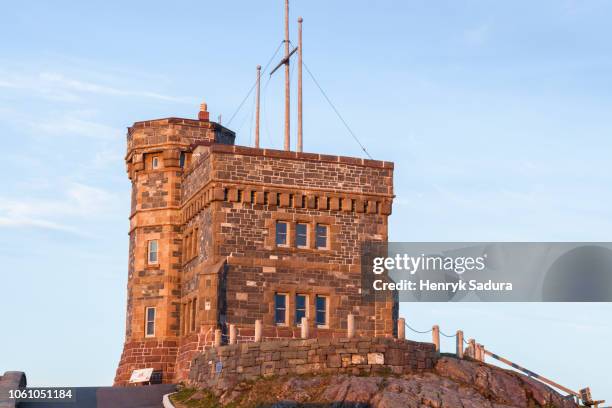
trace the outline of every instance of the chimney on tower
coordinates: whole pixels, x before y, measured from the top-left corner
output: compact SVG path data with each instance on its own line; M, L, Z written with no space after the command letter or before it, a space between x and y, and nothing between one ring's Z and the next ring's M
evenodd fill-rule
M198 114L198 120L203 121L209 121L209 113L207 110L207 105L204 101L200 106L200 110Z

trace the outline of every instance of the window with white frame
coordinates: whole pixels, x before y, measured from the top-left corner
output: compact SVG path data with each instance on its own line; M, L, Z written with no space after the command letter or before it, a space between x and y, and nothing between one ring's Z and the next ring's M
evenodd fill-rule
M315 298L315 303L316 323L318 327L328 327L328 298L325 296L317 295Z
M287 325L287 311L288 313L287 304L287 298L288 298L287 294L275 293L275 298L274 302L275 308L275 323L279 325Z
M155 169L159 168L159 160L158 156L154 156L153 158L152 156L152 168Z
M308 230L308 224L304 223L297 223L295 227L295 245L299 248L304 248L308 246L307 232Z
M280 246L284 246L288 245L287 239L288 227L288 222L278 221L276 223L276 245Z
M308 299L307 295L303 294L295 294L295 324L299 326L301 323L303 317L307 317Z
M156 311L155 307L147 307L145 310L145 336L148 337L154 337L155 335L155 319Z
M321 249L327 249L328 247L328 233L329 227L326 225L320 224L316 224L315 234L315 238L316 248Z
M152 240L148 241L148 263L151 264L157 264L158 262L158 241L156 240Z

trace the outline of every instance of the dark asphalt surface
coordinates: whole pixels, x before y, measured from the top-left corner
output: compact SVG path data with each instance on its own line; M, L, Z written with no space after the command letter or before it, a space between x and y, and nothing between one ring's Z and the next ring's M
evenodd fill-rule
M128 408L156 408L163 407L162 402L163 395L176 391L176 385L168 384L161 384L159 385L153 385L133 387L80 387L72 388L75 392L76 397L74 402L21 402L16 406L19 408Z

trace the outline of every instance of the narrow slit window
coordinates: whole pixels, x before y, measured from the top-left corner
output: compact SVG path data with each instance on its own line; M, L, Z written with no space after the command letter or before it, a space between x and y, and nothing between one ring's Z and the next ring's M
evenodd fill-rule
M317 224L316 227L316 247L320 249L324 249L328 248L328 227L327 225Z
M308 242L307 241L307 224L303 223L299 223L297 224L296 225L296 230L295 232L296 236L295 238L296 246L302 248L307 247Z
M327 297L316 295L316 301L315 305L316 309L316 322L317 326L327 326Z
M295 324L299 326L301 323L303 317L307 317L307 295L301 294L296 294L295 301Z
M196 315L197 309L196 304L196 300L194 299L191 303L192 308L191 315L191 321L190 328L192 332L195 331L196 327Z
M185 325L185 333L189 333L190 332L191 312L191 303L192 302L188 301L185 306L186 306Z
M188 304L184 303L182 305L182 319L181 332L182 334L186 334L187 330L187 305Z
M287 295L283 294L275 293L275 323L281 325L287 323Z
M152 240L148 241L148 263L151 264L157 264L158 262L158 241L156 240Z
M286 222L280 222L280 221L276 223L276 245L282 246L286 246L287 244L287 232L288 226Z
M185 152L181 152L180 154L179 163L180 167L183 168L184 168L186 159L186 155Z
M145 333L146 337L154 337L155 335L155 319L156 309L153 307L147 307L145 311L146 322L145 323Z
M190 244L191 246L190 234L187 234L185 237L184 252L184 262L185 262L189 261L190 257Z
M159 158L157 156L153 156L155 157L152 157L152 168L155 169L159 168Z
M198 254L198 243L199 239L198 237L199 233L199 229L197 228L194 229L193 238L193 244L192 242L193 248L192 253L192 257L196 257Z

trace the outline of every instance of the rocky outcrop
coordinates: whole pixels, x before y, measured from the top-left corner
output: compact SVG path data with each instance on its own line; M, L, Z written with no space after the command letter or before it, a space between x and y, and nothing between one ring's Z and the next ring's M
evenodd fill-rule
M18 371L8 371L0 376L0 408L11 408L16 406L15 400L9 398L9 390L14 390L26 387L27 383L25 373Z
M217 391L219 400L223 405L230 404L239 408L262 407L291 407L310 406L315 407L412 408L428 407L435 408L500 408L521 407L572 408L578 406L546 386L523 375L475 361L461 360L450 357L441 357L431 371L397 376L353 376L345 374L337 375L278 377L258 380L253 382L243 382L230 389Z

